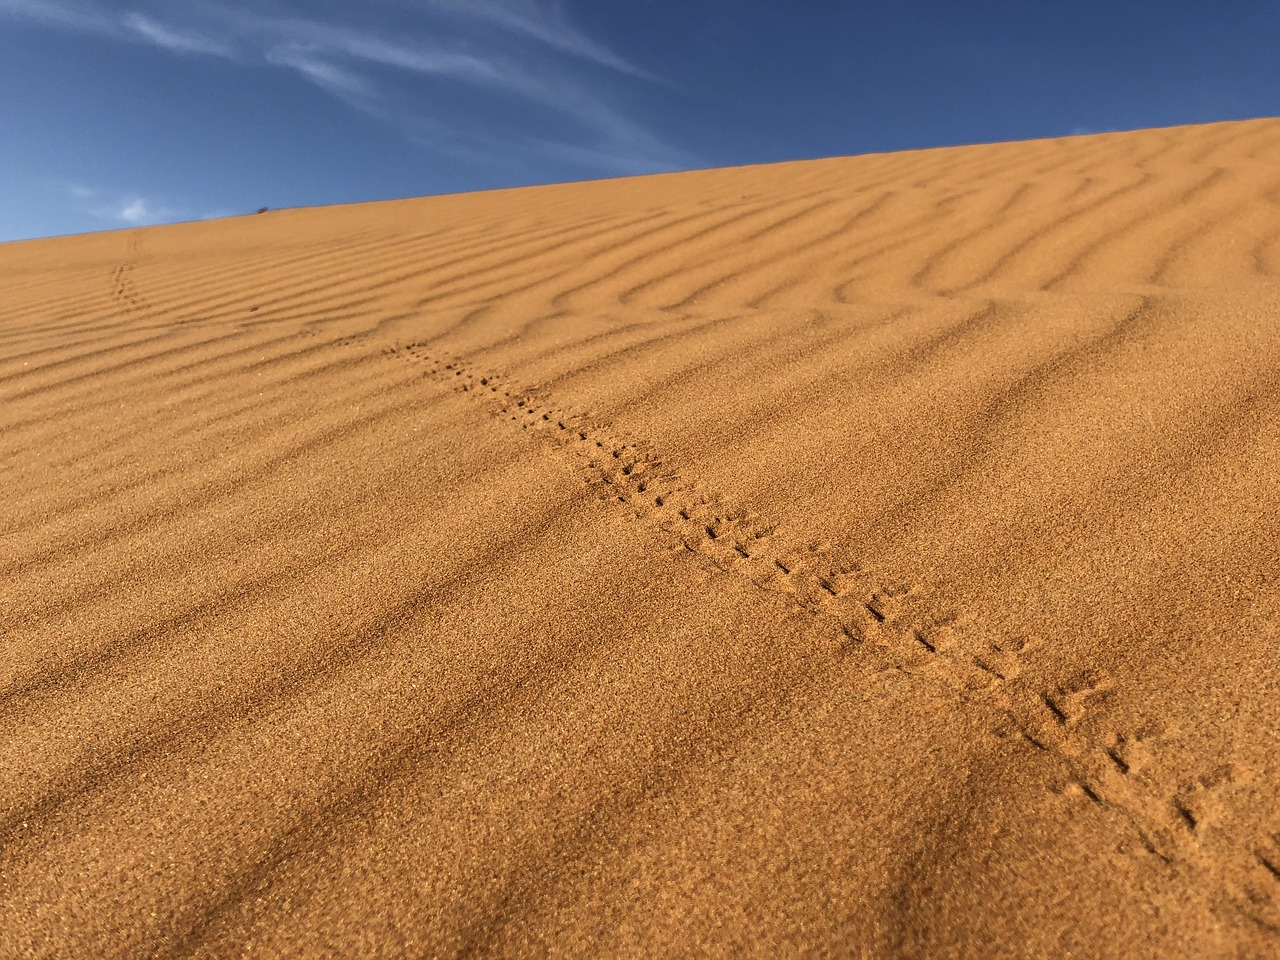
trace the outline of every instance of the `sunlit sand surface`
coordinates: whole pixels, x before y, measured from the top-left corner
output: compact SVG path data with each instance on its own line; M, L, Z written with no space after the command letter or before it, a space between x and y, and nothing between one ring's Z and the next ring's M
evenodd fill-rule
M1280 120L1261 120L307 210L0 246L0 955L52 957L509 956L1266 957L1280 949Z

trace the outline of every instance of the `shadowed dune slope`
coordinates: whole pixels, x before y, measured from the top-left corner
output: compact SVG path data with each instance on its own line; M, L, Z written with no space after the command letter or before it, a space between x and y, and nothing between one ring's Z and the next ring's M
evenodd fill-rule
M1280 949L1280 120L1260 120L337 207L0 246L0 956L507 956L1278 957Z

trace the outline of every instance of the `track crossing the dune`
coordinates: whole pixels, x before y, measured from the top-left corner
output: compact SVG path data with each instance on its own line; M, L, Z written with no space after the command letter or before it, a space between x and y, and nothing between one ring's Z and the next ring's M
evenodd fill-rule
M586 411L558 405L542 391L525 387L466 358L425 346L357 336L343 342L419 367L432 382L468 396L486 418L509 429L530 432L571 456L585 482L602 501L613 504L722 575L745 579L757 589L781 597L829 627L831 657L852 658L866 668L941 679L967 708L983 711L997 735L1012 736L1057 760L1068 775L1053 791L1120 813L1138 839L1132 855L1152 857L1167 867L1189 871L1265 930L1280 933L1280 823L1261 827L1252 845L1242 849L1204 843L1196 811L1218 792L1229 793L1237 773L1230 764L1210 763L1201 771L1150 771L1166 731L1158 720L1102 741L1083 735L1078 727L1087 713L1103 707L1114 685L1105 672L1085 671L1064 684L1042 689L1025 677L1025 667L1043 641L1028 635L992 636L979 618L944 609L859 559L836 556L825 542L797 542L754 512L688 478L645 441L624 436Z

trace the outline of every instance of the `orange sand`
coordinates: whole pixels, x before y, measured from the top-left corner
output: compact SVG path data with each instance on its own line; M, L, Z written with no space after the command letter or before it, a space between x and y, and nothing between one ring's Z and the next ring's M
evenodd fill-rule
M1280 119L326 208L0 246L0 715L0 957L449 956L1265 957L1280 953Z

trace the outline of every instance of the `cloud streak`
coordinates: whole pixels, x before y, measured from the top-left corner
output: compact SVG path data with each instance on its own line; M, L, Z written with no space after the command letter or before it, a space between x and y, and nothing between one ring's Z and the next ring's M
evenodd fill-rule
M117 193L106 191L77 182L55 182L48 185L71 201L73 206L82 213L116 225L127 226L145 225L168 222L186 214L181 211L148 199L136 193Z
M621 84L651 84L655 79L573 25L558 0L372 0L355 8L359 23L284 15L265 16L255 8L219 0L194 0L179 7L141 4L146 8L120 13L89 0L0 0L0 16L155 47L175 56L218 58L244 64L285 68L350 106L400 128L412 139L451 151L459 142L489 143L577 163L592 172L614 173L697 165L695 161L617 107L604 92ZM454 83L490 100L496 120L486 120L484 110L431 115L428 104L454 101L448 89L422 85ZM560 131L558 136L537 127L539 115ZM521 102L537 109L520 111ZM437 135L451 126L453 135Z
M269 63L291 68L319 87L353 105L360 106L375 97L375 88L372 82L357 73L329 61L318 55L309 47L299 44L290 44L277 47L267 52L266 57Z
M116 211L116 217L126 223L133 224L138 224L152 220L156 215L150 209L145 200L136 197L126 201Z
M61 0L0 0L0 16L29 21L45 26L87 32L111 35L118 32L118 24L114 18L82 3L65 2Z
M626 74L652 80L656 78L627 61L606 46L588 37L568 20L560 3L539 3L532 0L427 0L421 5L458 18L482 22L540 43L553 49Z
M174 53L183 54L197 54L231 58L234 54L231 47L195 33L175 30L139 13L130 13L124 18L123 25L147 42Z

